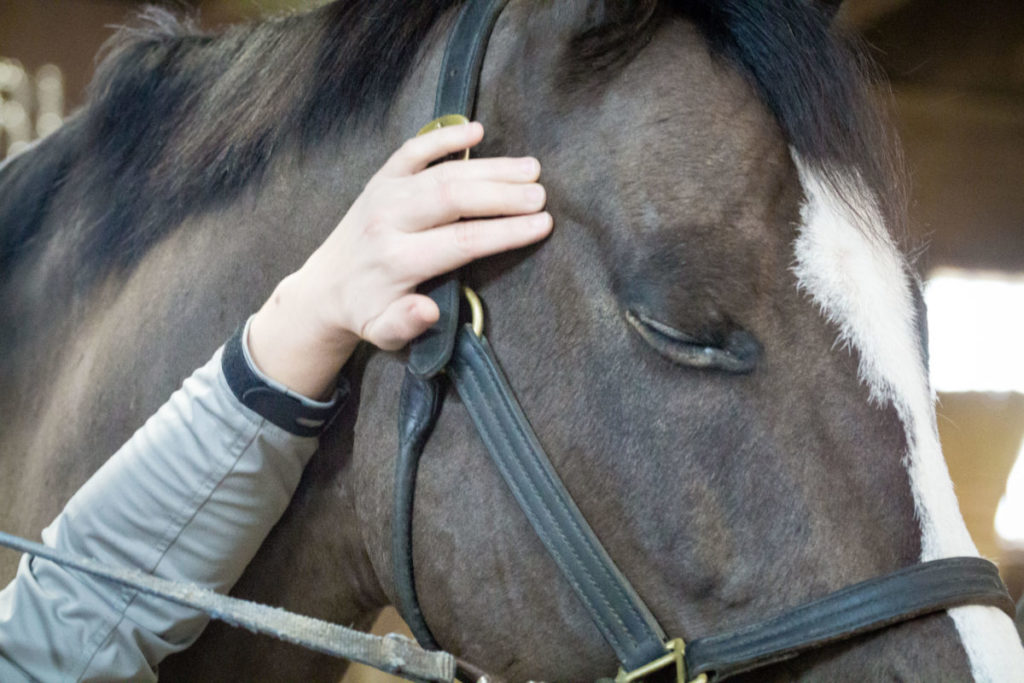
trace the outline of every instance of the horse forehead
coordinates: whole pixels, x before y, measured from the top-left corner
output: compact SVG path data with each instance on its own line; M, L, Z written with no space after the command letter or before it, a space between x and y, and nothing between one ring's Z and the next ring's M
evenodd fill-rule
M642 120L650 124L659 123L674 126L677 134L695 143L699 138L736 144L758 140L768 135L781 139L781 135L770 113L760 100L754 88L724 57L714 54L704 35L686 19L674 18L665 21L649 42L610 84L612 93L623 95L633 111L644 110Z
M605 158L625 190L621 197L643 205L646 212L666 212L673 221L690 213L696 221L720 222L729 214L766 211L783 183L798 184L780 128L751 85L723 59L712 55L705 39L688 21L669 20L641 53L609 81L595 125L615 132L607 137L610 154Z

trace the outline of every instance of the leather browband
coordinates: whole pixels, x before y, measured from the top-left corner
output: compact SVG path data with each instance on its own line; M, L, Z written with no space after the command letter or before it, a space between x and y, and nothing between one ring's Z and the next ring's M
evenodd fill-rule
M498 16L509 0L494 0L478 1L468 0L461 9L444 54L434 110L434 119L450 114L461 114L471 120L474 113L479 78L488 41ZM449 273L426 284L421 290L428 294L438 304L440 315L438 322L412 343L407 367L417 376L423 378L433 377L443 370L451 356L457 330L460 292L457 273Z

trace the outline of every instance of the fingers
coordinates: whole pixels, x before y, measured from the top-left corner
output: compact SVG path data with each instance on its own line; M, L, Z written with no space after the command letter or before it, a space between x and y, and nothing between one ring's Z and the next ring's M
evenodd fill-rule
M549 235L553 226L552 216L547 211L523 216L459 222L409 236L416 254L419 254L417 278L428 279L459 268L476 259L525 246L539 241Z
M543 208L545 197L543 188L537 184L540 174L540 164L535 158L489 158L447 162L426 168L431 161L479 142L483 134L483 127L476 123L439 129L407 141L389 160L367 188L370 212L379 213L378 222L390 222L403 231L416 231L453 222L461 218L472 218L533 213Z
M439 310L436 303L427 296L419 294L409 294L395 300L379 315L366 323L361 334L362 338L380 348L389 351L398 350L430 328L439 319Z
M487 180L447 181L436 184L436 179L425 177L419 182L437 185L430 188L418 189L414 194L420 201L409 201L405 207L404 229L411 231L449 224L464 218L478 218L496 216L513 216L538 212L544 207L546 200L546 191L539 183L514 183Z
M409 139L394 153L380 170L379 176L392 177L414 174L426 168L431 162L446 156L472 147L479 143L483 136L483 127L478 121L463 125L444 127L426 134Z
M476 158L465 161L448 161L423 171L423 175L435 183L476 181L481 180L500 181L512 183L524 183L537 182L541 169L539 161L532 157L511 158L503 157L487 157L485 158Z
M335 302L332 314L323 316L331 325L386 350L398 350L431 327L439 317L437 306L430 298L413 292L418 283L465 265L475 259L531 244L545 238L552 229L552 217L542 210L546 202L546 192L538 182L541 164L534 158L490 158L439 163L429 167L431 162L481 142L484 128L477 123L440 129L406 142L377 173L321 248L322 258L311 257L303 268L318 274L307 281L324 283L334 295L315 299Z

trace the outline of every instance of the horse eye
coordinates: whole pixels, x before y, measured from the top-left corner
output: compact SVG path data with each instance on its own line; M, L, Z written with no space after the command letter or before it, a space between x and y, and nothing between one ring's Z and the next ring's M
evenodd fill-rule
M739 374L748 373L754 370L762 353L762 346L753 335L742 329L731 330L714 342L696 338L637 311L627 309L626 318L646 343L663 356L680 365L696 368L717 370Z

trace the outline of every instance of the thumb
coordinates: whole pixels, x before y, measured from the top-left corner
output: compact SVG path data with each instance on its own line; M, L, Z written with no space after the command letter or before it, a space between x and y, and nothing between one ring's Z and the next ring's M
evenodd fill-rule
M436 303L427 296L419 294L410 294L401 297L390 304L381 314L367 322L362 331L362 338L383 350L392 351L400 349L424 332L438 320L440 314Z

